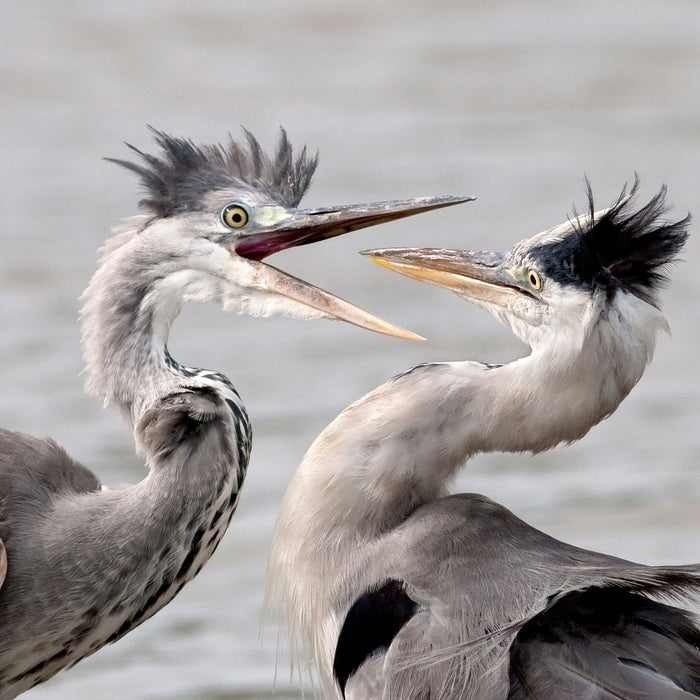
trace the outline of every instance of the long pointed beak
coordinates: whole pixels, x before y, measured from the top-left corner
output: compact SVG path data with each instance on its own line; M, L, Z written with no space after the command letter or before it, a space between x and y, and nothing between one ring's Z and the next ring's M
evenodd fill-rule
M362 253L378 264L409 277L443 287L475 301L482 301L507 307L513 300L514 296L520 296L524 293L531 294L529 290L508 272L505 253L481 251L468 251L426 248L396 248L361 251Z
M311 309L319 315L345 321L363 328L406 339L425 340L422 336L385 321L321 289L260 261L271 254L291 247L312 243L359 229L420 213L472 200L472 197L428 197L414 199L306 210L284 210L270 207L268 211L259 210L253 213L252 225L240 234L233 247L234 253L245 259L255 271L256 287L280 295Z
M262 230L253 230L249 233L243 231L235 246L235 253L248 259L261 260L271 254L288 248L320 241L352 231L402 218L416 214L473 200L473 197L443 196L445 197L429 197L364 204L338 206L330 208L289 210L272 225L263 225Z
M362 328L388 335L411 340L425 340L425 338L399 326L386 321L322 289L284 272L268 264L257 261L248 261L248 265L255 267L258 286L268 292L273 292L313 310L323 317L344 321Z

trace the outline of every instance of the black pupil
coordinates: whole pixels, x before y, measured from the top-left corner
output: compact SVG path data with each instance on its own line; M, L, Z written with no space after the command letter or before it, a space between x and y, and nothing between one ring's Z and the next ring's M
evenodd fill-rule
M242 216L240 212L236 212L232 214L232 219L234 223L240 223L242 220Z

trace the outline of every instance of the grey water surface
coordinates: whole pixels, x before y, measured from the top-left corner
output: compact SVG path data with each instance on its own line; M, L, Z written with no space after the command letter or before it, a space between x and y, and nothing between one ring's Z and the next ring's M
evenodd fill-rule
M262 625L266 558L276 513L288 480L312 439L343 407L389 377L421 361L468 359L503 363L528 352L488 315L447 292L388 274L356 254L368 247L411 245L504 249L586 207L583 178L589 176L600 207L609 204L638 171L646 198L667 182L674 216L700 212L700 8L695 0L556 2L359 0L349 3L298 0L62 2L27 0L0 6L0 425L56 439L110 485L141 480L145 470L119 417L82 393L78 299L95 266L98 248L118 219L133 214L141 194L134 178L101 158L127 156L124 140L146 150L151 146L146 124L205 143L240 136L242 124L273 148L280 123L295 142L320 151L321 162L308 199L311 206L437 194L474 194L478 201L277 255L273 263L429 338L422 344L386 338L336 323L234 317L213 306L187 308L174 328L170 350L183 363L222 370L232 379L247 404L254 427L254 450L241 502L224 542L196 580L159 614L119 642L26 694L34 700L134 698L140 700L299 697L308 684L289 670L289 657L273 620ZM656 356L645 377L616 414L575 445L540 455L479 456L464 468L457 487L487 494L555 537L647 563L687 563L700 560L700 238L695 226L682 262L673 267L664 306L674 335L660 337Z

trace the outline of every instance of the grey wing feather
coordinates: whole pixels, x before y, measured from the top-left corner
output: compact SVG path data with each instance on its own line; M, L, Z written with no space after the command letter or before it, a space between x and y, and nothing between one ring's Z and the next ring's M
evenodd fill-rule
M349 676L346 689L348 699L357 691L373 698L507 698L521 700L537 698L680 698L700 694L700 628L694 615L652 599L656 597L686 599L700 592L700 566L674 567L649 567L567 545L527 525L507 510L481 495L463 494L442 498L420 509L382 543L376 554L376 569L402 583L407 596L417 604L416 611L387 646L366 657Z
M527 623L516 637L511 650L511 699L518 700L543 697L543 689L558 688L558 696L564 698L673 698L696 697L700 694L700 631L693 614L628 591L603 588L567 594Z
M52 500L60 493L82 493L100 490L100 482L92 472L74 460L52 440L36 438L22 433L0 429L0 538L8 551L4 556L12 561L13 527L16 523L32 519L39 512L48 508Z

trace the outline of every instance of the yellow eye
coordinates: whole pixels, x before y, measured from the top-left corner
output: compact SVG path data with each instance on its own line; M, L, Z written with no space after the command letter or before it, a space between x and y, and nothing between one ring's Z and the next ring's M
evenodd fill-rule
M221 214L222 221L229 227L235 229L239 229L245 226L249 220L248 210L239 204L234 203L226 206L223 210Z
M542 286L542 281L538 273L532 269L527 270L527 279L531 287L535 290L540 290Z

